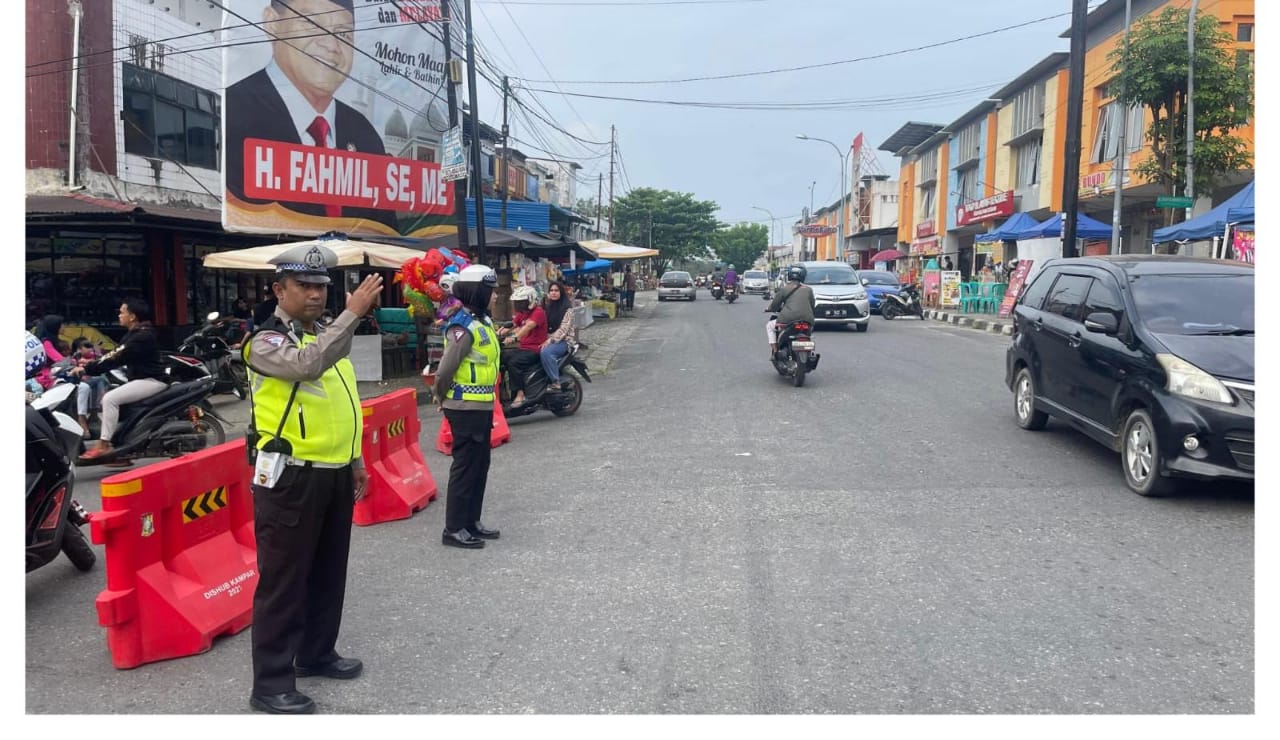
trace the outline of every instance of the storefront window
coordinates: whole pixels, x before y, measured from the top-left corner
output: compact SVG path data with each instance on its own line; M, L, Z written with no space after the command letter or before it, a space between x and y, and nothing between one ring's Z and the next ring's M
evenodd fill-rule
M150 267L144 243L140 235L120 234L99 235L57 231L49 238L29 238L26 265L27 319L36 319L47 313L55 312L64 316L68 323L83 323L98 327L111 327L117 323L119 306L126 298L140 296L150 300Z

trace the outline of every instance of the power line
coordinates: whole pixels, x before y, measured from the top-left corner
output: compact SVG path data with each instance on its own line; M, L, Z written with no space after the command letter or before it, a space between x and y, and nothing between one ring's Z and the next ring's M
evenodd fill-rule
M685 107L732 110L779 111L870 110L909 106L921 103L954 100L990 89L992 83L983 86L917 94L858 99L798 101L718 101L678 100L616 96L569 92L564 95L594 99ZM521 88L537 92L552 92L537 88Z
M534 83L624 85L663 84L678 84L703 81L746 78L831 67L896 56L945 46L1001 33L1072 15L1069 12L1046 16L1016 24L973 34L909 48L849 59L756 71L663 80L563 80L558 82L552 79L532 79L522 78L522 81Z
M753 4L765 2L770 0L621 0L614 2L593 1L589 0L579 2L548 0L477 0L476 5L531 6L589 7L622 7L645 6L700 5L718 5Z

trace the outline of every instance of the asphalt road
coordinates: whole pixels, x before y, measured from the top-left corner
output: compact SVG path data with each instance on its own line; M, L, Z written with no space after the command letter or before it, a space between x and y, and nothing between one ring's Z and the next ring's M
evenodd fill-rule
M822 362L803 388L792 388L768 366L760 299L714 303L705 292L694 304L662 303L616 356L610 374L586 386L587 398L577 416L559 420L544 412L512 422L513 442L495 451L484 520L504 533L482 552L442 547L443 497L409 520L355 529L340 653L365 660L366 674L352 683L303 678L298 685L328 713L903 713L1249 713L1254 711L1254 509L1252 488L1195 489L1169 499L1144 499L1126 491L1115 455L1057 423L1036 434L1016 429L1003 374L1004 337L933 323L875 318L868 334L822 329L816 337ZM245 713L250 685L248 632L218 640L208 653L119 672L113 668L92 602L105 583L101 565L86 576L62 559L26 576L26 708L29 713ZM425 406L423 447L434 478L443 489L450 460L432 449L438 416ZM96 472L85 471L77 493L87 508L97 509Z

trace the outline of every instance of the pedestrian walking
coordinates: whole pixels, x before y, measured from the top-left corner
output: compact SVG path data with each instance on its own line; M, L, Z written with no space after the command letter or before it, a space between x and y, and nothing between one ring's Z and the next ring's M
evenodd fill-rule
M354 501L363 497L368 478L361 455L362 415L354 368L348 356L359 317L367 313L382 287L382 277L371 274L346 298L346 309L328 325L318 322L327 302L330 269L337 267L337 255L327 247L299 245L270 260L277 267L273 293L279 304L245 344L242 352L251 377L252 411L248 439L254 466L252 486L259 580L253 600L251 708L269 713L300 714L315 712L315 702L296 690L296 677L357 678L364 668L360 660L340 656L335 649L342 615Z
M444 348L433 386L434 397L449 423L453 437L452 456L446 502L445 525L441 541L447 546L471 549L483 548L486 540L499 539L500 530L485 527L480 521L491 458L491 439L497 377L500 367L500 341L489 317L495 300L496 274L488 266L473 264L461 270L451 288L452 294L461 304L447 320L444 329Z
M625 267L625 298L627 310L633 310L636 288L636 276L633 272L631 266Z

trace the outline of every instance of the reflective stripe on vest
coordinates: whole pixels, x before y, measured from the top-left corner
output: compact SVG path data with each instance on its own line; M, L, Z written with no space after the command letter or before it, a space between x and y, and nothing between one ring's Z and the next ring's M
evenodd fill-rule
M470 316L464 317L456 315L450 323L467 329L472 335L471 349L461 363L454 375L452 388L449 394L449 399L475 402L492 403L495 398L494 388L497 378L500 350L491 326ZM447 347L449 339L446 331L445 341Z
M257 449L262 449L274 436L287 406L289 412L279 436L291 444L293 457L320 463L345 464L360 456L363 421L353 364L345 357L326 370L318 380L301 381L291 407L288 402L295 382L256 373L251 366L251 342L246 342L244 354L253 390L253 411L258 437ZM299 347L313 343L316 339L313 335L303 334Z

